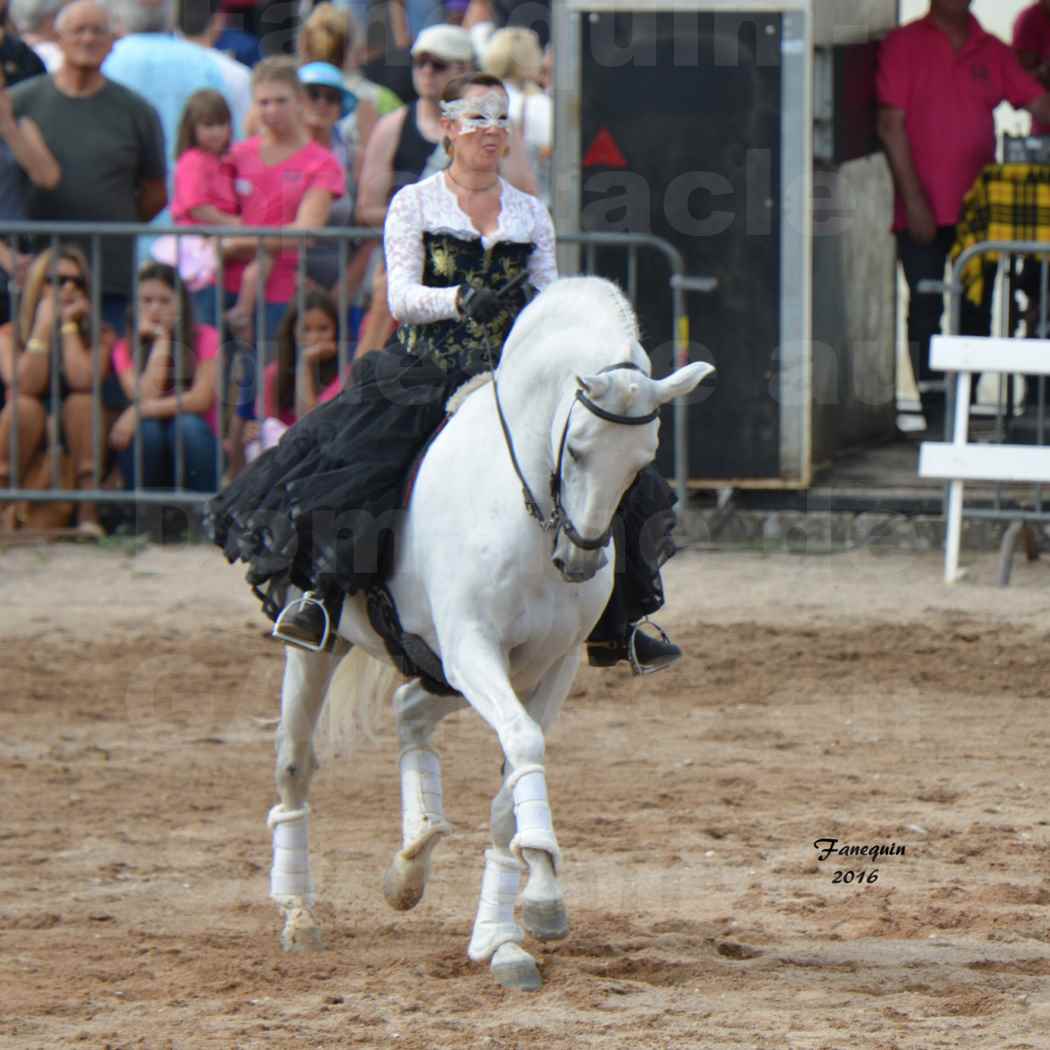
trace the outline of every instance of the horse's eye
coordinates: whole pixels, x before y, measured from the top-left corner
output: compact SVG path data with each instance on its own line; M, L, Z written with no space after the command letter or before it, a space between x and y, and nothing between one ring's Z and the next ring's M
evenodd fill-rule
M579 462L582 458L580 454L572 447L568 445L567 451L571 459L575 462Z

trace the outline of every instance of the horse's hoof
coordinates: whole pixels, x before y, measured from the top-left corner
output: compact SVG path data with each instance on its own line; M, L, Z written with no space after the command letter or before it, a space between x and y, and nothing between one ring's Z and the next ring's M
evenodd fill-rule
M383 894L388 905L395 910L404 911L414 908L423 897L429 874L429 856L406 860L399 852L394 858L384 875L383 884Z
M526 898L523 905L522 924L527 932L539 941L550 941L564 939L569 934L569 923L567 911L562 900L533 901Z
M395 855L384 876L383 885L384 898L393 910L404 911L414 908L422 899L430 873L432 851L439 841L451 828L446 825L431 828L424 837L411 844Z
M535 991L541 988L542 980L535 960L517 944L507 943L500 946L492 958L490 965L491 972L500 986L519 991Z
M284 927L281 936L281 948L287 952L304 952L323 949L323 940L321 931L310 911L302 908L296 908L287 913Z

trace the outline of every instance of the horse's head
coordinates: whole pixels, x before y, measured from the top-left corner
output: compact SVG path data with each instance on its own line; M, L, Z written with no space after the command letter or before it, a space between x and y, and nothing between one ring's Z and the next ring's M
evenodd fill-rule
M691 392L714 367L705 363L690 363L662 380L655 380L627 361L586 377L577 377L577 386L551 433L554 468L552 483L557 528L551 561L567 581L580 582L590 579L609 561L605 549L611 537L613 515L628 487L642 469L652 462L658 446L658 410L664 403Z

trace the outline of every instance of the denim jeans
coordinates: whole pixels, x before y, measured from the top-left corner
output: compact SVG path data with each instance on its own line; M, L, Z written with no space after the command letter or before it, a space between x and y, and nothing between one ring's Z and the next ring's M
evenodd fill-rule
M141 488L174 488L176 476L175 465L176 441L181 440L183 469L182 482L184 489L201 492L214 492L217 488L217 441L209 425L201 416L184 413L174 417L142 420L140 426L142 446L142 469ZM127 448L117 454L126 489L136 488L135 464L135 439Z

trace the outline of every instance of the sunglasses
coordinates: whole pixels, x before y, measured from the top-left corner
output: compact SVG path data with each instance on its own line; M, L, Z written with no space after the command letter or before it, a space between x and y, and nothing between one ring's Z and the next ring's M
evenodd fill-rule
M342 95L338 90L331 88L314 85L310 85L306 87L306 93L308 98L313 101L336 105L341 105L342 101Z
M87 286L87 281L82 275L62 274L58 274L55 279L57 284L61 286L68 283L73 285L82 291L86 290Z
M413 66L417 69L423 69L428 64L435 73L445 73L450 67L450 63L439 59L431 55L425 53L413 57Z

